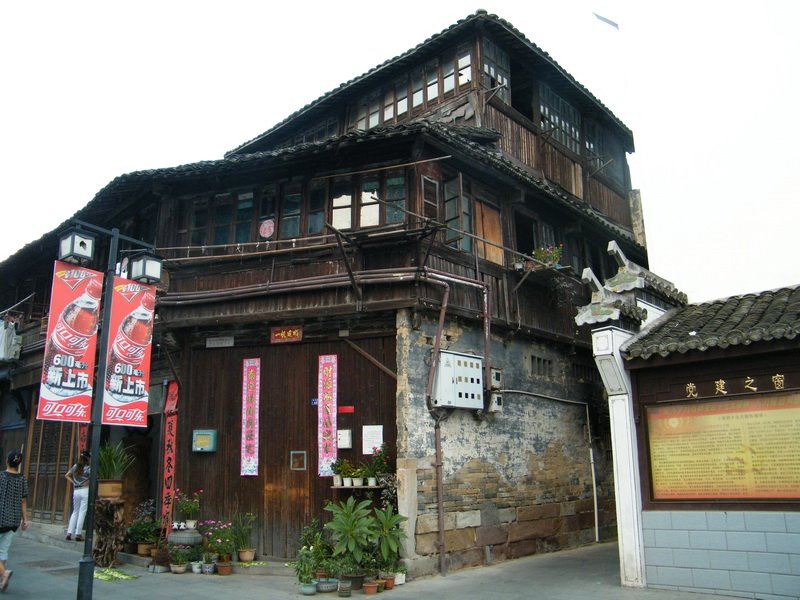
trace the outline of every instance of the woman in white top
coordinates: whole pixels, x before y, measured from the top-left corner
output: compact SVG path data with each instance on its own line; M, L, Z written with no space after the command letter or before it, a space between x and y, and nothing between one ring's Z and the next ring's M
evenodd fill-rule
M88 503L89 480L90 470L89 463L91 454L87 451L83 451L80 455L77 464L73 465L65 475L65 477L73 486L73 508L68 527L66 536L66 540L84 541L81 532L83 529Z

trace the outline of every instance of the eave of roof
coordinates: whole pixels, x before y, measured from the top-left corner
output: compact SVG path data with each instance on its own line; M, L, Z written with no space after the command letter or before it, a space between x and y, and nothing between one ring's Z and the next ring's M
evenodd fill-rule
M226 153L226 157L236 154L248 152L248 148L257 144L291 122L317 109L324 109L339 96L370 79L388 72L394 67L402 65L415 56L430 50L435 45L444 45L476 23L481 23L497 34L506 34L506 42L516 42L520 48L532 52L535 56L548 64L573 85L578 94L582 95L591 103L601 109L604 114L626 134L628 149L633 152L633 135L630 129L607 107L562 67L546 52L532 42L509 22L484 10L478 10L473 14L459 21L402 54L397 56L342 84L303 107L269 129Z
M800 286L793 286L759 293L736 296L705 303L689 305L666 314L643 333L633 338L622 347L622 355L626 360L637 359L645 360L655 356L667 357L676 353L684 354L693 351L703 352L715 348L723 349L735 346L746 346L754 343L783 340L795 340L800 332Z
M518 181L541 191L575 214L608 231L612 236L622 239L646 253L645 249L638 245L630 232L610 222L589 206L570 197L565 193L474 140L486 141L496 139L498 133L490 129L423 121L376 128L365 131L355 130L336 138L270 151L231 155L222 159L196 162L173 167L136 171L116 177L98 192L92 200L57 228L25 246L0 264L0 269L10 264L25 260L25 256L32 252L38 252L43 243L48 243L74 219L92 220L92 213L99 211L107 204L115 204L114 199L143 185L161 182L175 182L192 178L230 173L246 167L258 168L278 161L294 160L352 143L362 143L418 135L427 135L461 152L464 156L481 162Z

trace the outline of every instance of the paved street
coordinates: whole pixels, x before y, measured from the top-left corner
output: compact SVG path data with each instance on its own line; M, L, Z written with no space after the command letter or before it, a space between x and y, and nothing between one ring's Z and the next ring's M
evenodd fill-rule
M485 568L456 571L445 577L436 576L417 579L387 592L389 600L432 598L447 600L470 598L516 600L572 600L589 598L596 600L720 600L720 596L658 590L640 590L624 589L618 586L617 548L615 543L605 543L572 550L509 561ZM151 574L142 566L124 564L120 570L138 578L113 582L94 580L93 598L101 600L153 600L159 598L190 598L194 600L217 600L221 598L254 599L298 599L300 594L294 578L288 576L235 574L230 576L161 573ZM78 565L83 544L74 544L67 549L60 543L42 543L26 532L15 537L8 566L15 571L5 596L22 599L57 600L76 598ZM317 594L322 598L336 599L337 593ZM352 597L363 596L358 590Z

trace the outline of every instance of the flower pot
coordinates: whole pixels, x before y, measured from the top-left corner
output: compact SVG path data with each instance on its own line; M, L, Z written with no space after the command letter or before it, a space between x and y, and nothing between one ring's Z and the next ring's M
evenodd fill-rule
M381 578L373 580L378 584L378 588L377 590L379 593L384 591L385 589L386 580Z
M392 573L391 575L386 575L383 577L385 580L385 589L388 590L393 589L395 585L395 577Z
M327 571L323 570L317 570L315 571L314 572L314 578L318 580L328 579L328 575Z
M197 520L191 519L185 519L186 529L190 529L192 530L196 529L197 524Z
M336 591L338 587L339 580L335 578L320 578L317 583L317 592L324 593Z
M154 546L151 542L137 542L137 555L142 556L150 556L151 550Z
M377 487L377 477L368 477L367 480L367 485L370 487Z
M231 562L219 562L216 564L216 568L218 575L225 576L231 575L233 570L233 566Z
M365 595L372 595L377 594L378 590L378 582L373 580L374 581L365 581L362 586Z
M170 564L170 569L172 573L177 574L182 574L186 572L188 564Z
M343 477L343 486L346 487L352 487L353 485L353 478L351 477Z
M341 475L337 474L336 473L333 477L333 485L336 486L342 486L343 482L343 479Z
M362 574L342 574L340 578L344 581L351 581L351 590L358 590L362 588L363 581L365 576Z
M192 573L197 574L202 574L202 571L203 563L199 561L190 562Z
M103 480L98 480L98 497L105 498L111 498L113 499L122 497L122 480L112 479L105 479Z
M399 572L395 573L395 585L401 585L405 584L406 580L406 573L404 572Z
M238 553L238 558L240 562L250 562L254 560L256 551L253 547L248 549L240 549L236 552Z
M353 486L357 487L359 486L363 486L364 484L364 479L359 477L354 477L352 478L353 482Z
M348 580L341 580L338 584L338 597L350 597L352 588L352 582Z
M301 595L315 595L317 591L317 587L316 583L312 582L313 583L304 583L300 584Z
M215 567L215 563L203 563L202 566L202 570L203 574L207 574L209 575L214 573Z

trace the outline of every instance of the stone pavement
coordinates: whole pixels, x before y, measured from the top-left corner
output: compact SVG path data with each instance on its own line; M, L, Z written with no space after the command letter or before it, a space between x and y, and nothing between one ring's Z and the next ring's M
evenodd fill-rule
M470 599L537 600L722 600L721 596L668 591L621 588L619 582L617 547L615 543L602 543L576 549L512 560L486 567L452 572L446 577L436 576L416 579L381 595L383 600L401 600L427 598L442 600ZM253 575L236 573L230 576L189 574L151 573L144 566L127 563L119 569L138 578L114 582L93 580L93 600L153 600L163 598L190 598L194 600L217 600L221 598L281 600L288 599L298 600L301 596L294 577L285 575ZM43 600L76 599L78 567L84 544L44 538L35 528L16 535L10 551L9 566L14 572L5 595L11 598ZM321 600L338 598L336 593L316 594ZM362 591L354 591L353 598L363 597Z

